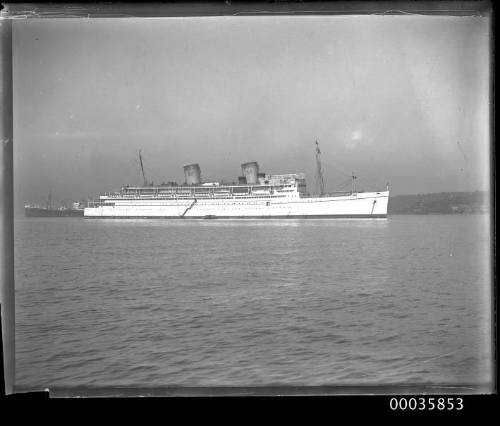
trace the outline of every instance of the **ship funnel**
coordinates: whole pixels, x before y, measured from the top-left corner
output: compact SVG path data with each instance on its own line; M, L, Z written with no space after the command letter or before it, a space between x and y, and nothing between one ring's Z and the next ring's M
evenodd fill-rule
M193 185L200 184L201 182L201 170L198 164L192 164L184 166L184 169L185 177L187 185Z
M243 175L246 179L246 183L249 184L257 184L258 182L259 167L257 162L249 162L241 165L242 169L242 173Z

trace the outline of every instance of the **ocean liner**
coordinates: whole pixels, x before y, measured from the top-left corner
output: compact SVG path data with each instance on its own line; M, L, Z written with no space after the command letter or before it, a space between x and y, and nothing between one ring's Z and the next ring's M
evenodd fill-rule
M261 173L257 162L242 163L242 175L238 179L238 183L226 184L219 182L201 182L201 170L198 164L184 165L185 183L181 185L173 182L156 186L147 182L140 151L139 156L144 183L142 186L124 186L120 191L102 194L97 201L90 201L84 211L85 218L203 218L207 219L226 218L386 218L389 194L388 186L384 191L360 192L356 191L356 176L352 176L352 187L350 191L326 193L321 167L319 146L316 141L316 156L320 194L314 197L307 192L304 173L282 174L271 174Z

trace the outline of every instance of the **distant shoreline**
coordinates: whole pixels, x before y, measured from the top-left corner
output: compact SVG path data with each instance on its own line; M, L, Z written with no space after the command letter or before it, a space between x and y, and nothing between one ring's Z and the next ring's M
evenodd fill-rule
M425 194L405 195L398 195L389 198L388 215L401 214L465 214L486 213L490 213L490 193L486 191L475 191L473 192L446 192Z
M443 215L466 214L483 214L490 213L490 193L486 191L476 191L472 192L447 192L389 196L388 215L422 215L439 214ZM24 208L19 208L14 211L16 217L24 216Z

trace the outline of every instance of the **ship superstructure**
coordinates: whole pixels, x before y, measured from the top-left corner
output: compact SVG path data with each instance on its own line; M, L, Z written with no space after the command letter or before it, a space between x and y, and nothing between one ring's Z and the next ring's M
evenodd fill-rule
M317 218L386 218L389 190L374 192L356 192L354 184L352 190L348 192L323 193L318 196L310 195L307 191L304 173L278 174L261 173L257 162L242 163L242 175L238 179L238 183L202 182L199 164L184 165L185 183L180 185L173 182L156 186L146 183L142 186L125 186L120 191L107 193L100 196L98 200L90 202L83 215L88 218ZM321 188L324 192L324 183Z

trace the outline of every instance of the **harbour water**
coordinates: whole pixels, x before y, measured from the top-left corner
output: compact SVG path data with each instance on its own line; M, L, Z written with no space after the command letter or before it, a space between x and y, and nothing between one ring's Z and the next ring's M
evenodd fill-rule
M16 332L16 383L20 388L34 390L56 387L275 386L374 385L405 384L488 385L492 374L491 326L490 237L487 215L402 215L380 220L98 220L78 218L16 218L15 226Z

